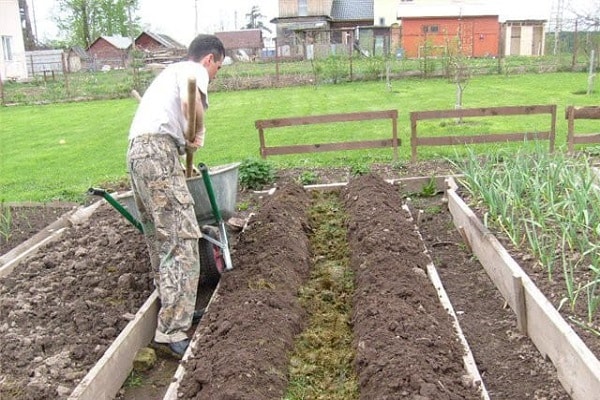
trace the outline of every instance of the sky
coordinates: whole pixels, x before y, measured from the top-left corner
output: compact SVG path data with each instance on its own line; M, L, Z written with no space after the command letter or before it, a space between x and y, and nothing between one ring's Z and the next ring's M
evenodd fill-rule
M139 7L137 14L141 19L142 28L169 35L183 44L188 45L196 34L196 8L198 17L197 22L197 33L212 33L220 31L236 30L247 24L246 14L249 14L254 4L259 6L261 14L266 15L262 21L266 26L271 27L269 21L276 17L278 13L278 0L258 0L254 2L245 0L139 0ZM43 41L56 38L58 34L52 18L58 11L55 0L28 0L31 15L35 11L35 25L32 17L32 24L34 28L34 35L37 27L37 36Z
M274 31L274 26L268 22L278 16L278 0L212 0L139 0L139 9L137 14L141 19L142 28L168 35L187 46L196 33L212 33L222 31L236 30L244 26L247 22L246 14L250 12L252 5L258 5L261 13L266 17L261 21ZM564 7L567 11L573 7L580 9L591 8L590 4L598 4L600 0L478 0L478 2L491 5L500 8L501 20L506 19L501 17L523 18L552 19L557 1L562 1ZM56 38L58 34L52 18L57 11L55 0L28 0L31 14L35 11L35 19L32 15L33 32L43 41Z

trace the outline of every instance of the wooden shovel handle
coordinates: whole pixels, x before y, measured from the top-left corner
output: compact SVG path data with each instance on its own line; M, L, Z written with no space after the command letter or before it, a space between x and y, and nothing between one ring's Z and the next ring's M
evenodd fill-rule
M195 78L188 78L188 128L186 134L187 141L194 142L196 135L196 97L197 89L196 82ZM186 149L186 177L191 177L193 169L193 156L194 152L192 150Z

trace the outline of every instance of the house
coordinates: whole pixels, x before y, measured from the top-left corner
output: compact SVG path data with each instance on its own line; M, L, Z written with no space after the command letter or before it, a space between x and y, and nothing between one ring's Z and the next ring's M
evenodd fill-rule
M20 12L18 0L2 0L0 3L0 79L4 81L9 79L12 80L24 80L28 78L25 54L25 50L20 17Z
M474 3L453 3L449 2L439 3L428 2L420 3L413 3L401 2L398 8L397 16L401 27L401 46L406 57L441 56L449 54L458 54L468 57L494 57L499 55L499 34L500 30L499 15L487 6Z
M373 0L280 0L279 5L280 15L270 22L277 24L277 50L280 56L287 57L301 57L312 58L314 54L318 56L350 50L358 38L354 31L359 27L373 27Z
M128 53L132 42L130 38L119 36L100 36L86 49L87 53L90 57L93 69L97 70L107 66L111 68L123 68L128 66Z
M235 59L242 59L246 57L254 58L260 55L264 45L262 34L262 30L258 29L247 29L247 30L216 32L214 33L222 42L226 50L226 55Z
M134 41L136 49L140 50L144 53L145 61L149 63L161 62L160 63L177 61L183 58L187 53L187 47L167 35L148 31L142 31Z

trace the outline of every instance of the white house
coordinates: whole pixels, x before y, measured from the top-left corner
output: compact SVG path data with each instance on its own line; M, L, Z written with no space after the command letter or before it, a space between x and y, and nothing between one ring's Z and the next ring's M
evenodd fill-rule
M18 0L0 0L0 76L2 80L13 79L22 80L28 77L26 64L24 43L21 26L20 13L18 4Z

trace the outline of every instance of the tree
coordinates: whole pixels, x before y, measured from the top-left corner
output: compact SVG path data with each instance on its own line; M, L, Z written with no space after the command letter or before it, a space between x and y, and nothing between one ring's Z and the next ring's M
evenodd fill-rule
M28 5L26 0L19 0L18 3L19 6L21 23L23 35L25 49L29 51L37 49L37 38L34 36L31 23L29 16L29 12Z
M130 24L128 12L138 10L138 0L58 0L59 14L55 19L58 28L66 37L66 41L72 45L80 45L86 48L99 36L108 35L133 36L131 29L139 30L138 17Z
M245 29L260 29L270 33L273 31L264 25L264 24L261 20L267 17L260 13L260 9L258 5L254 5L251 9L250 13L246 14L247 20L248 18L248 22L245 26Z

